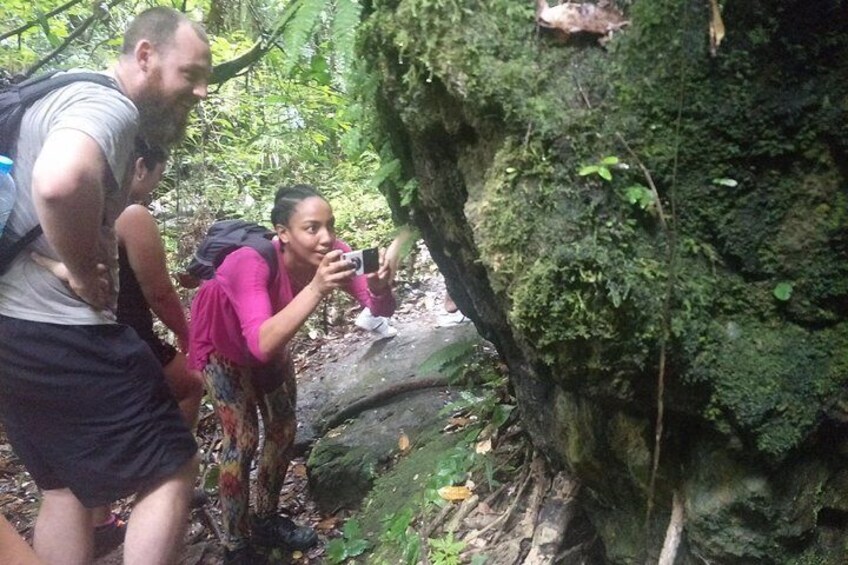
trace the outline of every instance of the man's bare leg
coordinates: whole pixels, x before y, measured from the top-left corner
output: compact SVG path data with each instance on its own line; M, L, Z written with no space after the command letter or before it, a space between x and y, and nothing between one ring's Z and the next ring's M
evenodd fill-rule
M139 494L129 520L127 533L124 545L124 565L154 564L161 565L176 563L187 525L191 496L198 467L198 460L195 456L178 469L175 473L144 493Z
M42 563L36 556L33 550L8 521L0 513L0 563L12 563L16 565L38 565Z
M41 560L52 565L73 565L91 563L93 556L93 536L92 511L84 507L68 488L42 491L43 499L34 530L34 548L37 555Z

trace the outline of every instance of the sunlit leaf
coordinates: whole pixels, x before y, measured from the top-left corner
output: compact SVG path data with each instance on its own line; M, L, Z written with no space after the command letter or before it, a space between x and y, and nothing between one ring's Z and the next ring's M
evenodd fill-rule
M791 297L793 290L793 284L789 282L781 282L774 287L773 294L778 300L784 301L788 301Z
M472 493L468 487L462 486L446 486L438 489L438 494L442 499L450 501L461 501L470 497Z
M738 182L736 180L729 178L716 178L712 179L712 183L717 185L724 186L732 188L738 186Z

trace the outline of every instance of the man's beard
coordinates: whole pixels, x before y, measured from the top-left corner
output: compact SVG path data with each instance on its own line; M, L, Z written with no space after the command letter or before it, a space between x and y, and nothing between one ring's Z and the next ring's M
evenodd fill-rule
M181 141L184 137L188 121L187 113L175 111L174 106L155 101L144 101L138 103L140 133L150 145L168 148Z

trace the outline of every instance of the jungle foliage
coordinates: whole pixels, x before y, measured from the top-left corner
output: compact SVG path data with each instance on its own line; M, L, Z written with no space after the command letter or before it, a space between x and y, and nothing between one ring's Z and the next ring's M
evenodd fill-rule
M4 2L0 44L0 68L9 76L27 74L33 69L82 67L98 69L107 67L117 55L123 30L134 13L156 4L172 5L207 25L210 35L215 71L209 97L199 105L183 143L175 150L165 179L156 193L152 208L163 224L167 245L175 268L182 265L207 227L215 219L240 217L268 224L274 190L282 184L309 183L319 188L333 205L340 237L355 248L388 243L392 230L386 204L372 180L381 160L367 141L368 113L352 98L350 85L360 80L352 55L361 6L353 0L308 0L244 2L209 1L169 2L116 0L102 4L54 0L33 3L13 0Z

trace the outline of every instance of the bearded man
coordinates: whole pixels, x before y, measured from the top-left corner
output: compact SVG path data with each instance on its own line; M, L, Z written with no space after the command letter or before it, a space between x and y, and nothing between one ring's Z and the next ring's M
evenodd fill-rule
M160 364L147 345L130 328L115 323L117 247L113 224L127 202L125 175L134 156L135 139L139 134L152 144L169 145L180 139L192 107L206 96L212 61L206 35L199 26L175 10L159 6L139 14L126 30L122 54L108 75L115 79L115 88L81 80L51 92L26 110L12 155L18 194L8 227L20 235L39 223L44 233L29 249L66 265L66 282L32 260L34 253L22 252L0 279L0 415L10 442L37 484L43 497L34 532L34 549L46 563L80 564L92 562L93 509L131 494L137 495L126 536L124 559L126 563L175 563L185 529L193 483L197 471L196 444L167 388Z

